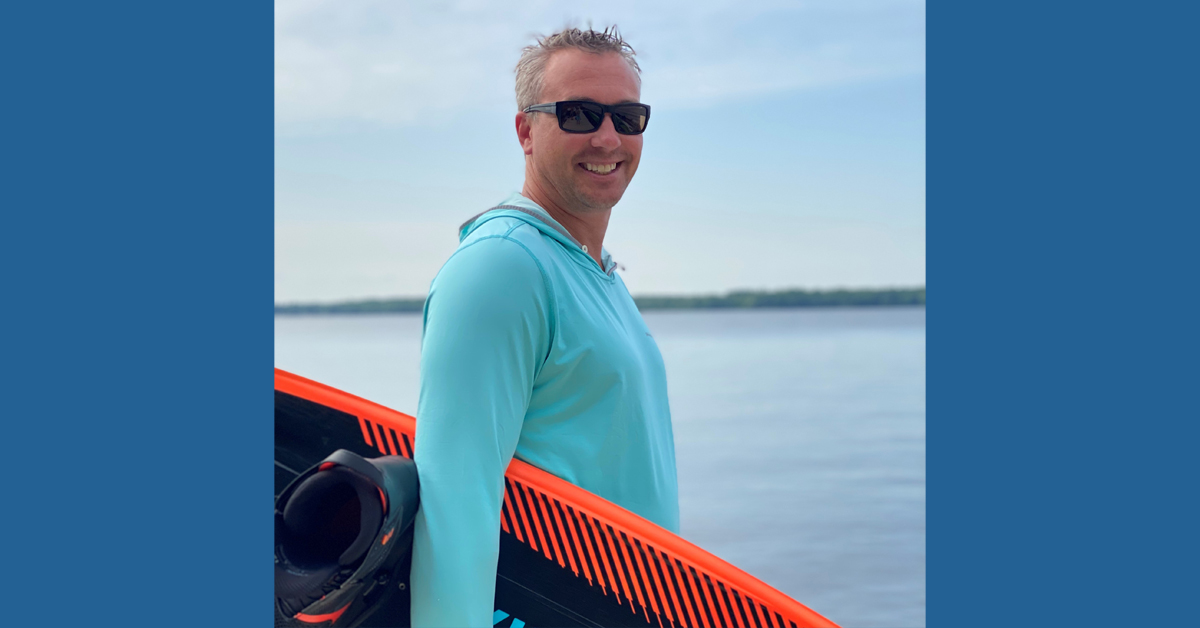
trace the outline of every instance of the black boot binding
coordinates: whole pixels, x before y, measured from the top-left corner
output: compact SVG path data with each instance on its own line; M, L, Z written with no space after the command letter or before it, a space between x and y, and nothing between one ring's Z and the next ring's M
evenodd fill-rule
M276 626L360 626L365 624L381 626L409 626L407 577L411 563L412 525L418 505L418 483L415 465L407 458L392 455L368 460L346 450L339 450L292 481L278 497L275 508L275 574Z

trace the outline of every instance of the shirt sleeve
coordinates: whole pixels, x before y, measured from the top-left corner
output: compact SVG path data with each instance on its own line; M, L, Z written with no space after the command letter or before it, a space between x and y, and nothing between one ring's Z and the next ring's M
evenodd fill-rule
M413 627L483 627L492 626L505 470L513 457L534 383L550 347L551 302L541 269L525 247L512 239L490 236L458 250L434 279L426 304L420 368L420 387L414 456L420 479L420 506L416 516L411 577L411 619Z

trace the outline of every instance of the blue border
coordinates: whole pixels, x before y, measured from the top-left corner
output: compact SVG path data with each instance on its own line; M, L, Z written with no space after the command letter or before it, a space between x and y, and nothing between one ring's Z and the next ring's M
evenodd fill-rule
M226 1L183 6L143 3L21 3L6 11L0 43L6 64L3 160L4 388L9 483L6 495L8 623L19 625L106 623L184 626L267 622L270 471L270 394L272 190L272 8ZM1105 3L988 5L946 2L929 6L929 625L1186 625L1196 547L1189 508L1195 501L1195 315L1196 153L1193 5L1169 7Z
M928 8L928 522L929 626L1097 626L1184 625L1193 622L1195 543L1196 463L1196 307L1197 161L1195 5L1132 5L1121 3L938 3Z
M117 624L154 626L269 625L271 505L273 154L273 7L267 3L221 2L190 3L128 2L120 3L15 3L0 21L4 63L3 202L0 255L4 270L4 440L8 477L5 494L5 625Z

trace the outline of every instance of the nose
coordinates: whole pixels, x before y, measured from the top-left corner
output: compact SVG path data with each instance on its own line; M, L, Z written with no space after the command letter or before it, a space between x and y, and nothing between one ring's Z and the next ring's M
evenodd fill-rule
M621 145L621 140L619 135L616 131L610 115L612 114L606 113L599 129L592 134L591 141L591 145L596 148L601 148L607 150L614 150Z

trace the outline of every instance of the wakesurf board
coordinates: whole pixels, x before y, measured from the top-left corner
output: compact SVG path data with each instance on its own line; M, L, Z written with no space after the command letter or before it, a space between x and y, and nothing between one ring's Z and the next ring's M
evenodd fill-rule
M694 628L836 628L835 624L797 601L669 531L583 489L515 458L505 474L505 493L501 511L500 545L493 624L501 628L556 626ZM396 455L413 458L416 418L276 368L275 373L275 487L276 497L299 474L340 448L365 456ZM370 626L409 626L407 593L390 607L371 614ZM407 573L390 584L403 590L407 585Z

